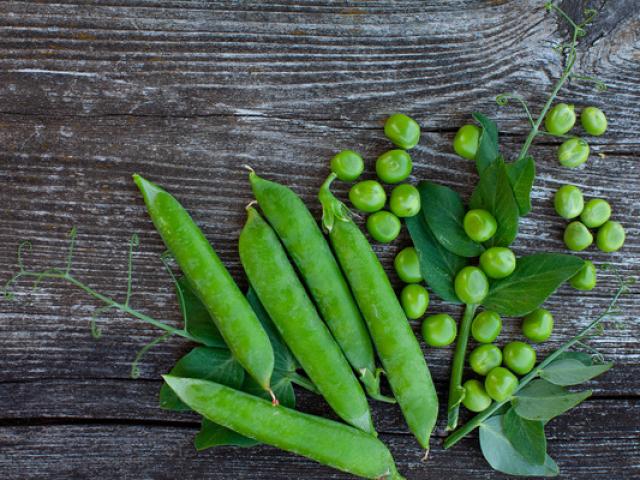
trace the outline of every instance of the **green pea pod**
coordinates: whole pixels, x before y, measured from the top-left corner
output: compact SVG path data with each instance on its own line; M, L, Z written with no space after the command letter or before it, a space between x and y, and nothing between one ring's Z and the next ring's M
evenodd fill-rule
M241 261L251 284L270 317L301 366L329 404L339 416L349 423L367 432L375 434L367 401L362 389L342 352L318 314L290 262L284 249L274 231L252 206L247 207L248 218L239 238L239 250Z
M339 470L369 479L404 480L398 472L390 452L380 440L355 428L334 421L303 413L281 406L274 406L266 400L208 381L163 375L164 379L184 403L209 420L250 438L311 459Z
M319 198L323 207L323 224L328 233L335 252L369 328L370 333L394 394L409 427L421 445L428 451L430 435L435 425L438 409L437 395L421 349L385 272L366 238L357 225L352 221L347 207L330 193L330 185L336 174L332 174L321 188Z
M380 394L379 371L376 371L373 347L366 326L345 280L326 240L317 223L301 199L289 187L261 178L251 169L250 180L254 194L266 218L278 235L301 274L317 306L320 313L351 365L360 374L360 379L371 397L381 401L394 401Z
M242 293L206 238L187 212L174 197L153 183L136 174L132 177L142 193L153 223L196 293L210 314L234 357L256 381L263 388L273 394L270 389L270 381L274 366L274 354L269 338L246 298Z

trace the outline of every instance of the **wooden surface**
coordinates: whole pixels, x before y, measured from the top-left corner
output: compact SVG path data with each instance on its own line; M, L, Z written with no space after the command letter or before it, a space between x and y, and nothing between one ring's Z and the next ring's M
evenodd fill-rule
M493 98L500 92L520 91L536 112L562 68L552 46L566 37L567 28L536 1L406 1L220 2L165 0L47 1L0 1L0 280L15 272L15 248L22 238L34 241L26 262L35 269L63 265L69 228L80 228L74 272L98 291L120 297L124 294L126 241L132 232L140 233L141 245L135 259L133 306L177 326L179 314L170 282L157 259L163 248L130 177L136 171L168 187L189 209L241 286L247 286L239 265L236 244L250 192L243 164L250 163L259 173L292 186L316 213L320 213L315 196L333 152L346 147L364 153L370 178L374 158L389 147L380 126L389 113L403 110L423 125L422 143L414 150L414 178L442 181L468 196L476 179L473 166L452 154L450 144L456 128L478 110L498 120L504 153L515 155L528 128L517 107L497 107ZM37 293L19 283L14 301L0 300L0 475L4 479L48 478L321 479L350 477L269 447L241 450L223 448L196 454L192 446L197 418L160 411L156 401L162 375L190 346L176 337L144 356L140 380L129 379L130 364L139 348L160 332L117 312L102 316L103 339L95 341L88 332L94 302L79 291L58 282L45 282ZM561 251L564 222L552 212L552 193L567 181L579 185L587 195L607 197L629 236L623 251L607 255L590 248L584 257L616 265L624 275L639 275L640 123L640 13L634 0L589 2L601 13L580 46L577 73L599 76L610 88L600 95L591 85L575 82L560 97L581 107L592 103L605 109L611 126L605 136L592 140L592 158L580 171L561 169L555 160L556 140L538 140L532 149L538 166L533 213L522 221L516 252ZM563 478L640 478L640 355L638 351L639 287L620 301L625 315L590 342L617 366L593 383L594 398L549 424L550 452L560 466ZM483 460L474 434L449 451L442 451L442 415L427 465L394 406L374 404L375 423L408 478L499 478ZM546 303L558 321L553 340L538 347L542 357L604 308L616 284L612 274L604 273L594 291L582 295L565 286ZM424 349L443 402L452 349ZM395 244L375 247L396 285L390 259L408 240L405 233ZM301 392L299 406L306 411L331 416L322 400ZM518 320L508 319L500 342L518 338ZM434 298L429 311L462 314ZM564 6L576 14L585 2L564 2Z

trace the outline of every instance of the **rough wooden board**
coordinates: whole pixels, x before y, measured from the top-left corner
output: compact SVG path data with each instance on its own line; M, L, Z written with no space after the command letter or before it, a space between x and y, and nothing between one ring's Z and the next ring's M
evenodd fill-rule
M35 241L27 262L35 266L62 265L67 229L77 224L81 233L75 265L78 275L101 291L115 296L123 293L126 241L129 233L140 232L142 243L136 262L134 305L174 324L179 318L172 289L156 258L163 249L129 177L136 170L168 186L192 212L236 278L245 286L235 249L243 218L242 206L251 199L242 163L250 163L265 175L293 186L317 215L315 195L334 151L347 147L361 150L368 160L366 176L373 176L373 159L387 148L380 125L386 114L400 109L418 117L426 133L415 153L415 178L444 181L468 196L475 179L472 165L453 156L449 145L456 129L476 109L497 118L508 155L515 155L527 126L517 107L499 108L492 99L501 91L520 91L536 111L561 68L550 48L567 30L536 1L464 1L360 2L350 6L329 2L202 2L121 0L105 2L0 2L0 148L0 280L15 272L15 247L22 238ZM7 425L0 437L13 446L0 449L2 478L43 477L47 472L60 478L85 477L97 471L102 477L173 478L177 475L217 478L331 478L332 472L271 449L238 452L228 449L197 457L191 452L192 417L163 413L154 406L160 377L189 346L174 338L144 358L141 381L127 380L134 353L159 332L115 313L104 316L102 340L92 340L87 327L94 303L72 288L49 282L34 296L20 283L15 302L0 302L0 357L6 366L0 374L0 417ZM630 236L624 251L611 256L589 250L596 263L612 262L625 274L639 274L640 258L638 238L640 174L638 166L640 19L632 0L591 2L600 11L599 20L580 45L579 73L599 75L610 87L600 96L587 84L574 84L560 96L579 105L603 105L611 123L606 136L592 140L593 160L577 172L556 167L554 141L544 140L532 148L540 170L534 193L534 213L523 221L516 251L560 249L564 222L552 212L551 196L561 183L577 183L588 195L608 197ZM599 398L561 420L575 443L552 440L564 472L571 478L638 477L637 420L640 289L622 300L621 330L612 326L593 343L618 366L593 384ZM374 413L408 478L433 478L451 475L494 478L472 440L448 454L435 449L428 470L420 466L398 412L377 406ZM615 284L612 274L602 276L598 289L576 301L575 292L564 286L547 305L559 316L555 339L539 348L549 351L601 309ZM444 392L452 349L425 350L440 392ZM375 247L388 268L395 252L408 242L405 235L391 247ZM311 412L328 414L322 403L302 394L302 405ZM518 336L517 321L506 322L504 340ZM434 299L432 311L461 312ZM584 2L563 2L576 13Z

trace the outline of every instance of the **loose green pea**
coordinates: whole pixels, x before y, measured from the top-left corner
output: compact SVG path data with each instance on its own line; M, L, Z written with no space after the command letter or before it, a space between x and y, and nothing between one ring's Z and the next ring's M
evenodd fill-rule
M469 364L474 372L480 375L487 375L491 370L500 365L501 365L503 357L501 350L496 345L490 344L485 344L477 347L469 354Z
M356 152L352 150L343 150L334 156L331 161L331 171L335 173L341 181L352 181L357 179L362 173L364 169L364 162L362 157Z
M355 184L351 188L349 192L349 198L354 207L364 212L372 213L382 209L386 201L386 194L382 186L379 182L372 180L366 180Z
M477 242L483 242L489 240L495 233L497 229L497 224L496 220L490 212L480 209L474 209L467 212L463 220L463 227L467 235L473 240Z
M586 204L580 216L580 220L589 228L595 228L599 227L609 220L611 213L611 207L608 202L602 199L591 199Z
M487 276L494 279L500 279L509 276L516 269L516 259L513 251L505 247L492 247L484 251L480 256L480 265Z
M391 150L380 155L376 161L376 172L379 178L384 182L390 184L398 183L406 179L410 174L412 170L412 161L411 157L406 151L397 149L395 150Z
M488 295L489 286L487 278L480 268L472 266L467 266L460 270L455 278L454 287L456 294L461 301L466 304L478 304Z
M420 138L420 127L418 123L410 117L401 113L397 113L392 115L386 120L384 128L385 135L397 146L404 149L410 149L416 146Z
M571 219L580 215L584 208L584 202L583 195L580 189L573 185L564 185L557 190L554 199L554 206L557 214L566 219Z
M479 343L491 343L497 338L500 333L502 326L501 317L496 312L487 310L477 315L473 320L471 328L472 337Z
M581 251L590 246L593 242L593 235L584 224L578 221L574 221L567 226L564 233L564 240L565 244L570 250L577 251Z
M534 342L539 343L547 340L552 334L554 323L553 315L547 309L540 308L531 312L524 318L522 326L523 333L525 337Z
M624 245L625 239L625 231L622 225L618 222L609 220L598 229L596 242L597 246L602 252L614 252L620 249Z
M427 344L433 347L444 347L450 345L455 339L457 332L457 325L453 318L449 314L440 313L442 314L431 315L424 320L421 330L424 339Z
M462 157L469 160L474 160L478 149L479 138L481 131L479 127L473 124L469 124L461 127L456 134L453 141L453 147L455 152Z
M591 290L595 287L597 278L597 271L595 265L590 261L586 260L583 267L570 279L570 283L574 288L578 290L587 291Z
M501 402L510 398L517 388L519 381L515 375L505 368L501 367L496 367L487 374L484 385L487 393L491 398L497 402Z
M492 400L487 393L482 383L476 379L469 379L462 385L465 390L465 394L462 403L470 411L478 413L487 409L491 405Z
M596 136L602 135L607 130L607 119L603 111L596 107L591 106L585 108L580 115L582 125L585 131L591 135Z
M382 210L384 211L379 211L369 216L366 223L367 229L372 237L379 242L384 243L388 243L394 240L400 232L401 228L401 223L397 216L390 212Z
M569 105L565 103L557 103L547 114L545 118L545 127L548 132L554 135L563 135L573 128L576 118L574 105Z
M408 318L414 320L422 317L425 313L429 304L429 293L422 285L416 284L409 284L402 289L400 297L402 306Z
M415 216L420 211L421 205L421 201L420 194L417 188L409 184L404 184L396 186L392 191L390 198L389 206L392 212L399 217L402 218Z
M558 159L561 165L570 168L575 168L581 165L587 161L589 156L590 150L588 143L580 138L571 138L562 143L558 150Z
M422 281L423 277L420 270L420 263L418 253L414 247L406 247L397 254L394 260L394 266L399 278L406 283L418 283Z
M503 351L503 360L505 365L513 372L519 375L524 375L530 372L535 365L536 359L536 352L531 346L526 343L519 341L513 341L504 346Z

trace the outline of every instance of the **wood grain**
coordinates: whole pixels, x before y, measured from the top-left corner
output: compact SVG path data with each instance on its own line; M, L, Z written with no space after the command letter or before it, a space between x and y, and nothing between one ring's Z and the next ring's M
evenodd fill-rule
M342 148L354 148L366 156L366 178L374 178L373 160L389 147L381 128L385 116L397 110L411 114L423 125L423 140L412 153L415 165L412 180L430 179L451 185L467 198L476 180L473 166L452 154L450 145L456 128L478 110L498 120L504 154L513 158L527 133L526 120L517 106L498 107L493 100L498 93L519 91L537 112L561 69L561 60L550 47L566 38L567 29L537 1L455 1L265 2L110 0L99 3L78 1L5 1L0 7L0 281L15 273L15 250L20 239L34 242L24 262L35 269L62 265L70 226L80 228L73 272L100 292L122 298L126 284L126 240L135 231L142 241L135 258L133 304L142 311L177 326L180 318L170 282L157 259L163 248L129 176L136 171L168 187L191 212L242 288L247 286L237 256L237 239L251 195L243 165L249 163L266 177L291 185L318 217L317 193L332 155ZM3 478L82 478L98 474L104 478L345 478L327 469L266 447L241 452L227 448L196 455L191 446L196 418L160 411L156 399L160 375L191 347L175 338L153 349L142 361L140 380L129 380L130 363L138 350L160 332L113 311L101 317L102 340L91 339L88 323L97 304L66 284L45 281L35 293L22 281L16 284L14 301L0 301L0 413L0 470ZM609 87L599 94L591 84L574 81L559 95L563 101L603 107L611 125L605 136L590 139L593 156L578 172L559 167L555 158L558 141L541 138L532 147L538 170L531 215L522 221L515 252L563 251L562 234L565 222L553 212L552 195L561 184L575 183L590 197L608 198L629 236L623 251L611 255L590 249L584 254L598 264L611 263L624 275L640 274L640 168L638 162L640 119L640 15L633 0L587 2L599 11L598 18L579 45L578 74L599 76ZM621 299L623 315L591 343L617 366L593 383L594 399L550 424L551 450L566 478L639 478L638 407L640 287ZM439 449L444 425L441 421L429 465L423 466L396 408L374 405L375 421L408 478L468 477L496 479L471 438L449 453ZM617 283L612 272L602 272L596 290L582 295L565 286L545 304L557 317L553 340L536 347L542 357L601 311ZM424 349L443 402L452 349ZM375 248L396 287L400 285L391 267L391 259L409 240L404 232L396 243ZM300 407L308 412L331 416L321 399L301 392ZM507 318L501 342L520 337L519 320ZM461 311L434 298L430 310L460 316ZM586 2L566 0L562 6L578 16ZM345 198L348 185L341 184L336 191Z

